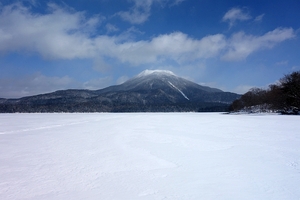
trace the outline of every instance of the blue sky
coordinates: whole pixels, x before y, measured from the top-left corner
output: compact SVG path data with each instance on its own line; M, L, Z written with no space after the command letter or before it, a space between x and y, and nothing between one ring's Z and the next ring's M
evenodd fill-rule
M0 0L0 98L14 98L66 89L99 89L126 81L146 69L159 69L170 70L178 75L200 84L218 88L227 91L242 93L253 87L265 87L277 81L285 74L300 70L300 43L299 39L300 17L300 0L233 0L229 1L219 0L68 0L61 1L55 0L48 1L27 0Z

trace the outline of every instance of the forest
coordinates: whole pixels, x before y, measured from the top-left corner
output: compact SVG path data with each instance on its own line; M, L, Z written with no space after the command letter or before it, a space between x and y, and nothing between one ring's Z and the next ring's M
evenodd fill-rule
M300 71L296 71L286 75L277 82L279 83L269 85L267 89L255 88L250 89L249 91L233 102L230 106L229 110L232 112L240 112L238 111L247 112L278 112L284 114L300 114Z

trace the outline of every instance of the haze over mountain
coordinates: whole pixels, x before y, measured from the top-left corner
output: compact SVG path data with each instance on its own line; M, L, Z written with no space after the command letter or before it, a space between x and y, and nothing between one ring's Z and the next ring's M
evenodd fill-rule
M214 88L199 85L183 78L176 76L173 72L165 70L146 70L122 84L112 86L98 90L62 90L50 93L33 96L25 97L18 99L0 99L0 112L141 112L146 111L151 112L200 111L227 111L228 105L240 96L238 94L227 92Z

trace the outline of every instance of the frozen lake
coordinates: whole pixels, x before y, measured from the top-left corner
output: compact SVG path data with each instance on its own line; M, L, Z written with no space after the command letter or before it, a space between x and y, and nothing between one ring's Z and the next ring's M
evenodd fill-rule
M164 199L177 200L188 199L300 199L300 116L260 115L227 115L216 113L138 113L126 114L96 113L94 114L0 114L0 200L25 199L35 200L64 199L98 199Z

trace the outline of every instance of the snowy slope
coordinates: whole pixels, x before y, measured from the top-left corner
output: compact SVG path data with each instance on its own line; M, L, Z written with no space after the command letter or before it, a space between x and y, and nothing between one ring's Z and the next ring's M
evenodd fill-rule
M218 89L200 85L180 77L176 75L172 72L167 70L145 70L136 76L120 85L110 87L97 91L98 94L107 95L111 96L111 94L117 99L129 99L130 97L136 97L134 100L131 98L131 101L137 103L142 102L146 102L146 104L151 105L163 104L163 105L176 103L180 105L185 104L191 105L196 102L209 102L229 104L230 103L239 97L239 95L232 93L228 92L224 92Z
M177 76L172 72L167 70L146 70L119 86L124 90L137 89L152 89L159 88L170 87L168 83L170 82L174 85L181 90L190 89L190 88L195 89L201 90L207 92L224 92L221 90L217 89L199 85L190 81Z
M299 135L300 129L299 118L294 116L264 115L236 115L184 113L142 113L138 114L0 114L0 199L7 200L13 200L24 199L28 200L87 199L91 200L106 199L170 199L174 200L209 199L300 199L300 139Z

